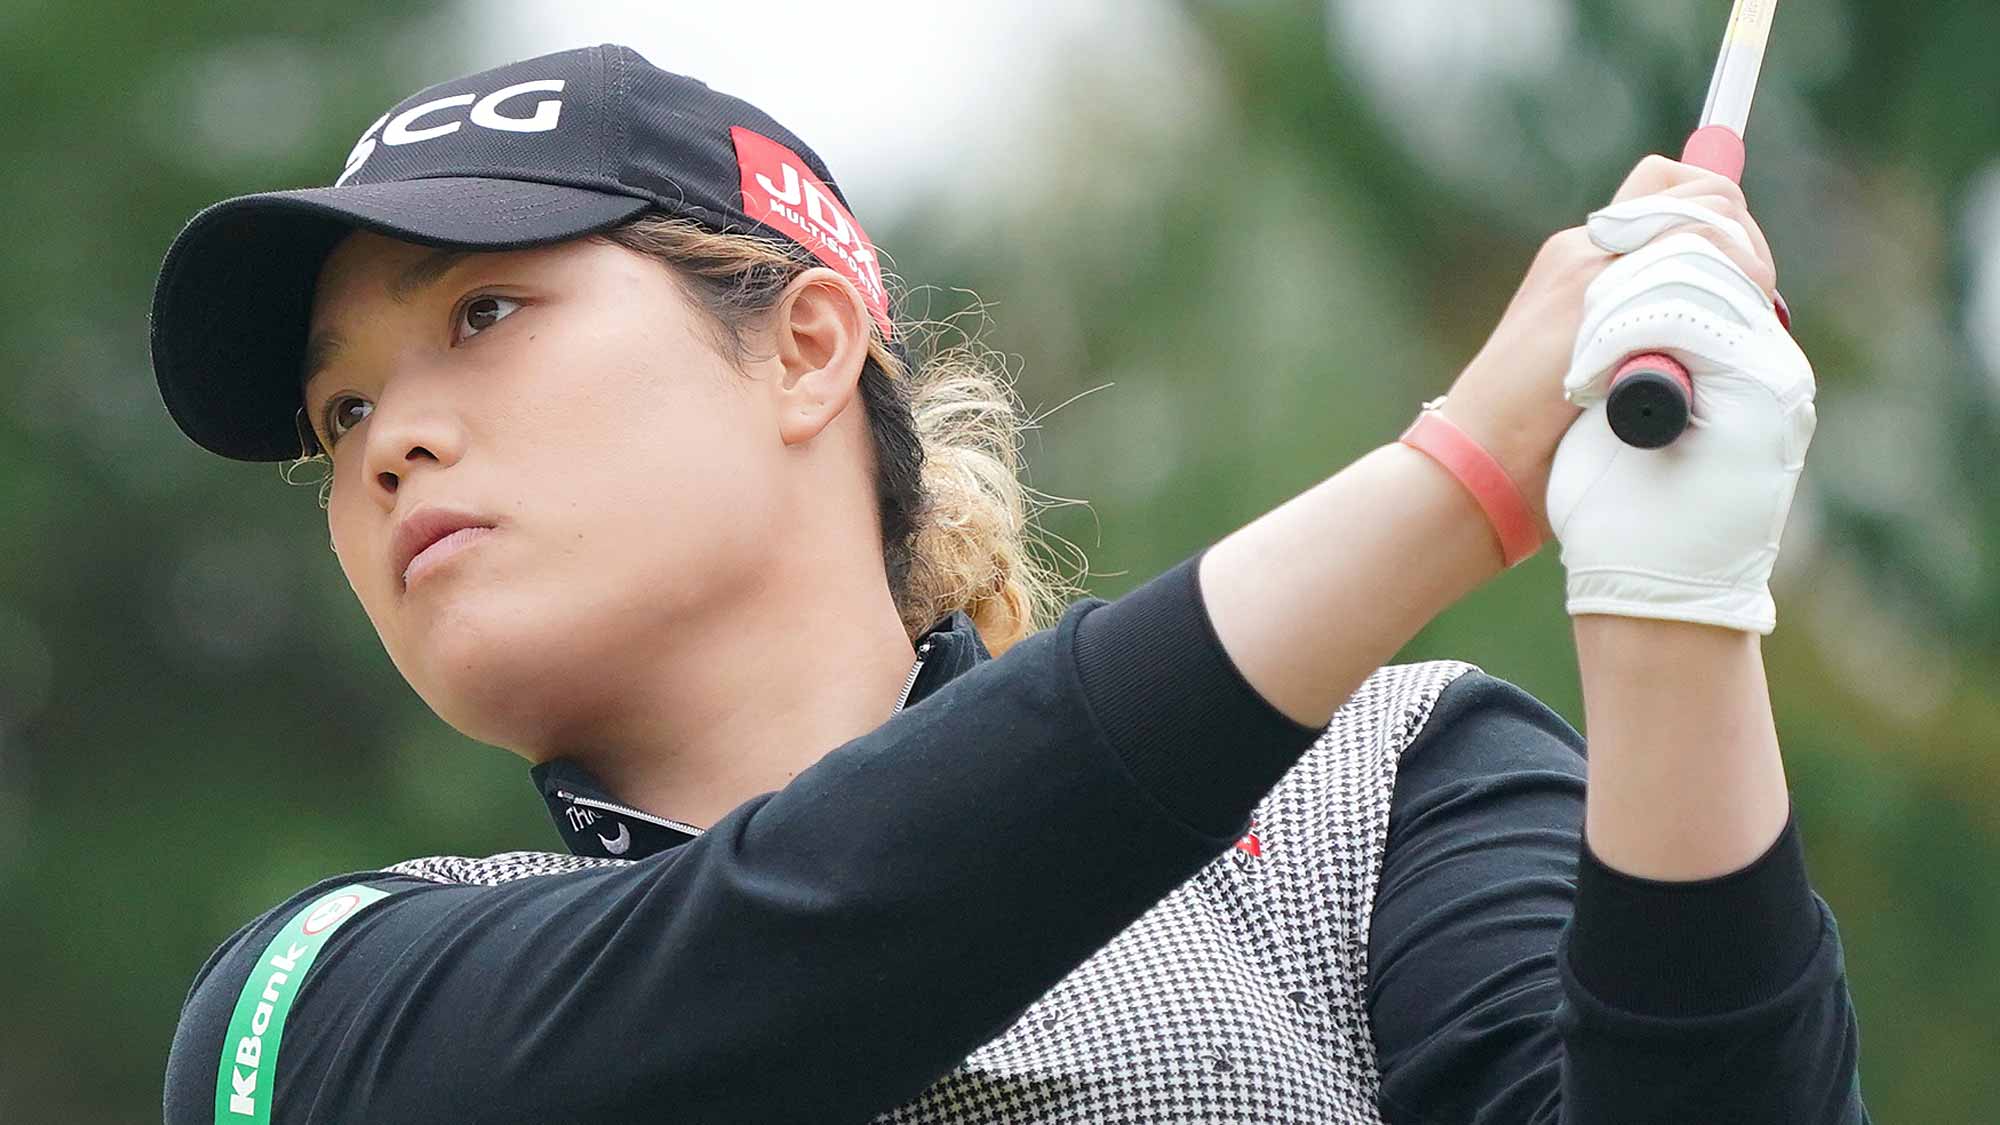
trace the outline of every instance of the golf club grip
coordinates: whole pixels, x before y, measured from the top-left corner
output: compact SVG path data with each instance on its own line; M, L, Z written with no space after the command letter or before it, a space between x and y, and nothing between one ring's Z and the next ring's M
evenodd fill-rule
M1684 365L1660 352L1630 355L1613 375L1607 403L1608 420L1615 435L1630 446L1653 450L1669 444L1683 433L1691 416L1692 380ZM1696 131L1687 141L1681 160L1739 181L1746 161L1743 139L1727 127L1712 124ZM1780 300L1781 318L1790 321Z

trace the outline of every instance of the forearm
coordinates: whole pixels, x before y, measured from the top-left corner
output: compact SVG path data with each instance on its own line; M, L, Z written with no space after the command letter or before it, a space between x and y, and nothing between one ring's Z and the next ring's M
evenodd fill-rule
M1393 443L1375 449L1337 474L1239 529L1207 549L1200 570L1202 595L1220 642L1248 683L1276 708L1302 725L1322 726L1370 673L1387 661L1432 618L1503 568L1497 540L1472 496L1444 468L1416 449Z
M1580 615L1574 618L1590 754L1585 836L1593 855L1613 870L1656 880L1697 880L1744 868L1771 847L1788 817L1788 796L1757 634L1703 625L1602 615Z

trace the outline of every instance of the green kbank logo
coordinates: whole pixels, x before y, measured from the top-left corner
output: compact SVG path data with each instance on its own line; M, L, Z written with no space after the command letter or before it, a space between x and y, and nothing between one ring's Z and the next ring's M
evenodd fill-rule
M329 892L299 910L270 942L246 979L223 1043L218 1073L215 1121L269 1123L278 1054L286 1016L308 969L331 934L362 910L390 893L355 883Z

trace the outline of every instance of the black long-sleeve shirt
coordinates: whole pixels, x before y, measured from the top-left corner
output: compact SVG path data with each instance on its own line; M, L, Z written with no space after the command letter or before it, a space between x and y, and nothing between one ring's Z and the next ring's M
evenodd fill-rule
M253 963L297 908L338 884L361 881L396 893L358 914L330 940L297 992L276 1062L275 1121L863 1121L916 1095L1242 835L1251 809L1318 735L1271 708L1237 673L1209 625L1194 576L1199 554L1115 602L1082 599L1051 629L949 676L875 730L831 752L782 790L750 799L698 836L628 864L485 886L446 886L376 873L324 879L261 915L228 939L196 974L168 1062L164 1103L168 1125L213 1120L225 1028ZM1370 1021L1382 1063L1382 1112L1388 1121L1860 1121L1853 1031L1831 919L1807 888L1793 830L1747 871L1705 884L1653 885L1599 868L1581 848L1581 739L1524 692L1471 674L1447 688L1399 776L1370 944Z

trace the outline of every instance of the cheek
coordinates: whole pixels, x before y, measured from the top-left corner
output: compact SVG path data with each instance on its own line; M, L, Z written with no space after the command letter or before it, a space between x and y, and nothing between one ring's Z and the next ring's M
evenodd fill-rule
M775 509L785 449L758 393L759 386L710 357L691 356L676 364L673 350L663 349L656 362L626 367L602 364L595 379L556 400L545 400L532 427L543 440L510 444L534 450L535 469L523 486L552 490L556 517L574 524L574 534L597 554L639 552L657 558L717 557L703 545L722 547L737 531L764 528Z
M386 559L386 543L380 531L371 531L368 512L358 511L355 499L356 481L338 480L327 509L330 537L342 571L353 593L386 645L390 645L392 622L389 602L393 595Z
M508 444L524 454L507 465L503 476L515 489L516 539L464 573L480 580L433 593L425 613L410 616L408 637L381 629L390 657L433 709L469 736L499 743L536 740L549 717L583 710L624 683L618 670L643 667L662 639L707 621L726 619L759 594L773 571L774 457L758 444L753 410L702 401L702 395L617 395L601 392L552 402L536 427L544 442Z
M578 545L586 548L585 566L606 578L606 608L682 616L703 605L714 607L730 602L768 568L765 557L772 547L771 525L776 519L777 461L748 411L711 407L699 417L669 409L627 414L595 448L577 483L589 491L572 499L586 525L578 527Z

